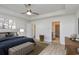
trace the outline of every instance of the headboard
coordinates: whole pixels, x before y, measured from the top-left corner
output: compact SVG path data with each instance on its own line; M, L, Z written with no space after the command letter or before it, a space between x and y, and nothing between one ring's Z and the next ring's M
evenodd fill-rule
M17 32L0 32L0 38L8 37L17 36L18 36Z

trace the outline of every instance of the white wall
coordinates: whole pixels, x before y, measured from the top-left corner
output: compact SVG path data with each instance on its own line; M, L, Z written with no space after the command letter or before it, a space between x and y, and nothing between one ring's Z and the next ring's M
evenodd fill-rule
M17 30L18 28L18 33L19 31L19 29L24 29L24 33L21 34L21 33L18 34L23 35L27 36L26 35L26 26L27 22L26 19L23 19L18 17L10 16L6 14L0 14L0 18L1 17L13 20L15 22L16 28Z
M26 25L27 23L26 19L14 18L12 19L14 20L16 24L16 28L19 29L24 29L24 32L22 34L18 33L21 35L27 36L26 35L26 27L27 29Z
M32 35L32 23L30 22L29 21L26 25L27 29L26 27L27 34L25 35L28 37L32 37L30 38L34 37Z
M50 42L51 40L50 41L51 37L51 32L50 34L51 28L50 30L51 24L49 20L40 20L38 21L34 21L34 22L36 25L36 39L39 40L39 35L43 35L41 34L45 35L45 40L46 42Z
M69 15L71 16L66 16L61 18L61 25L60 32L61 34L60 35L61 39L60 37L60 42L64 44L65 42L64 38L65 40L65 36L69 36L73 34L76 34L76 16L74 15Z
M52 22L57 20L60 21L60 40L61 44L64 44L65 42L64 38L65 40L65 36L70 36L72 34L76 33L76 15L64 15L66 16L53 17L48 18L44 19L41 19L34 21L31 22L36 24L36 39L39 39L39 35L42 34L46 35L45 36L45 41L47 42L51 42L52 38L51 36L52 30Z

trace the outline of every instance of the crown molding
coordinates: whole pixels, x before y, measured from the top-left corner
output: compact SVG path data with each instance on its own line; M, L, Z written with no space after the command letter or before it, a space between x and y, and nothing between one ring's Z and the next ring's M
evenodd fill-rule
M51 17L60 16L71 14L74 14L74 12L72 13L73 12L68 12L64 9L57 11L45 14L37 16L38 17L32 17L31 16L30 21L41 19L47 18Z
M25 17L25 16L17 13L13 11L6 8L0 6L0 14L8 16L11 16L20 18L24 19L29 20L29 17Z
M40 19L52 17L64 15L71 14L71 12L67 11L65 10L67 9L64 9L53 12L45 14L34 16L31 17L19 14L7 8L1 7L0 5L0 14L11 16L18 17L24 19L28 21L32 21Z

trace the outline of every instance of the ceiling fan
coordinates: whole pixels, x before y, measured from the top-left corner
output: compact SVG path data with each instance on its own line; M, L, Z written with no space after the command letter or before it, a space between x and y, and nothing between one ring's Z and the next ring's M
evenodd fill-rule
M31 9L31 4L24 4L24 5L26 9L26 11L21 13L22 14L33 15L31 14L38 15L40 14L36 12L33 12Z

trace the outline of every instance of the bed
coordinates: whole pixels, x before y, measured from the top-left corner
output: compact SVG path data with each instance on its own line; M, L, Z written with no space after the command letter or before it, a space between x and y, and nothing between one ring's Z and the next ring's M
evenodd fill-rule
M16 37L11 37L1 38L0 41L0 55L8 55L10 53L8 52L9 48L10 48L20 45L24 43L30 42L35 43L33 39L32 38L28 38L24 36L14 36Z

